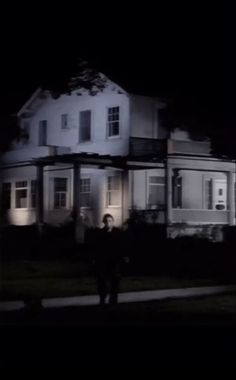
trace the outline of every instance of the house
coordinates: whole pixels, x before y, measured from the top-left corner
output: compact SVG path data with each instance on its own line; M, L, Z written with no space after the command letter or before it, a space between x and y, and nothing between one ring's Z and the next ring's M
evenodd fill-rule
M186 131L178 130L170 131L163 127L160 118L160 112L167 105L159 99L130 93L101 74L106 84L102 91L91 91L81 88L55 98L48 92L39 88L19 111L18 116L22 133L20 141L14 141L9 151L3 155L1 167L2 176L1 191L2 204L1 211L1 224L26 225L36 223L60 224L70 220L74 216L88 226L100 226L103 213L111 213L119 226L123 224L132 210L137 210L148 222L166 224L169 236L175 237L179 234L210 233L215 226L235 225L235 163L229 160L215 158L211 154L211 141L193 141Z

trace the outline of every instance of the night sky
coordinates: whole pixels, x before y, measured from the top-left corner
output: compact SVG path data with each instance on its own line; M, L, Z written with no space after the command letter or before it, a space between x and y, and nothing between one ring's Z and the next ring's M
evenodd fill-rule
M216 124L221 125L230 119L231 128L234 117L235 89L234 58L233 54L234 40L234 32L229 17L230 9L226 15L224 9L195 5L171 5L166 2L157 4L156 8L136 6L135 13L120 3L111 7L109 11L92 7L88 10L72 8L51 9L47 12L36 5L29 15L20 10L20 18L15 11L15 16L10 16L10 25L14 26L14 33L9 34L3 27L1 35L1 88L0 111L1 120L16 112L39 85L60 88L74 70L77 57L86 58L93 65L129 90L134 92L160 96L174 101L180 112L185 113L199 125L206 122L214 129ZM0 128L5 129L2 122Z

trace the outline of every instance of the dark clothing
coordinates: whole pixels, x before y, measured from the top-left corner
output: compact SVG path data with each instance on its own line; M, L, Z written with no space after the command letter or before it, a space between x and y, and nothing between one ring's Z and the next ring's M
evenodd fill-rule
M113 227L113 228L110 232L105 228L101 229L98 234L97 239L95 250L95 266L97 281L98 292L100 296L100 303L104 305L106 296L110 293L109 303L117 303L117 299L119 288L120 276L121 268L121 264L123 256L122 247L122 232L117 228Z

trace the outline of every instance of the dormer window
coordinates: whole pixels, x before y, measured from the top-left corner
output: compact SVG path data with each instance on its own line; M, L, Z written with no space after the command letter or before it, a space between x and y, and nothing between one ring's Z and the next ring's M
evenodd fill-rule
M116 107L109 107L108 110L108 137L119 136L120 132L120 107L118 106Z

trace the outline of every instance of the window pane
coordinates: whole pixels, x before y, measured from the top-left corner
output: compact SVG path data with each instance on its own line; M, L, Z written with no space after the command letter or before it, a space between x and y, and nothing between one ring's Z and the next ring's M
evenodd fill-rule
M47 145L47 120L41 120L39 123L39 146L43 146Z
M62 207L66 207L66 193L59 193L60 195L60 206Z
M150 176L149 179L149 183L152 184L165 184L165 179L164 177L154 176Z
M27 208L27 189L23 189L21 190L16 190L16 208Z
M81 193L81 207L89 207L90 205L90 193Z
M120 177L118 176L109 176L108 179L108 190L119 190L120 188Z
M160 186L156 185L150 185L149 188L149 196L148 203L150 206L153 205L164 205L165 203L165 187L161 185Z
M18 181L17 183L16 181L15 187L18 188L27 188L27 181Z
M119 107L112 107L108 109L108 136L114 136L119 135Z
M81 142L88 141L91 139L91 112L89 109L88 111L84 111L80 112L80 134L79 139Z
M31 207L34 208L36 207L36 180L32 180L31 183Z
M207 209L212 209L213 192L212 181L213 180L206 180L205 183L205 204Z
M177 177L173 176L172 179L172 206L175 208L181 208L182 206L182 177Z
M121 192L117 191L112 190L114 191L109 191L107 195L108 195L108 205L110 206L114 205L112 206L119 206L120 204L120 193Z
M54 188L56 192L59 191L65 191L66 193L67 189L67 178L54 178Z

